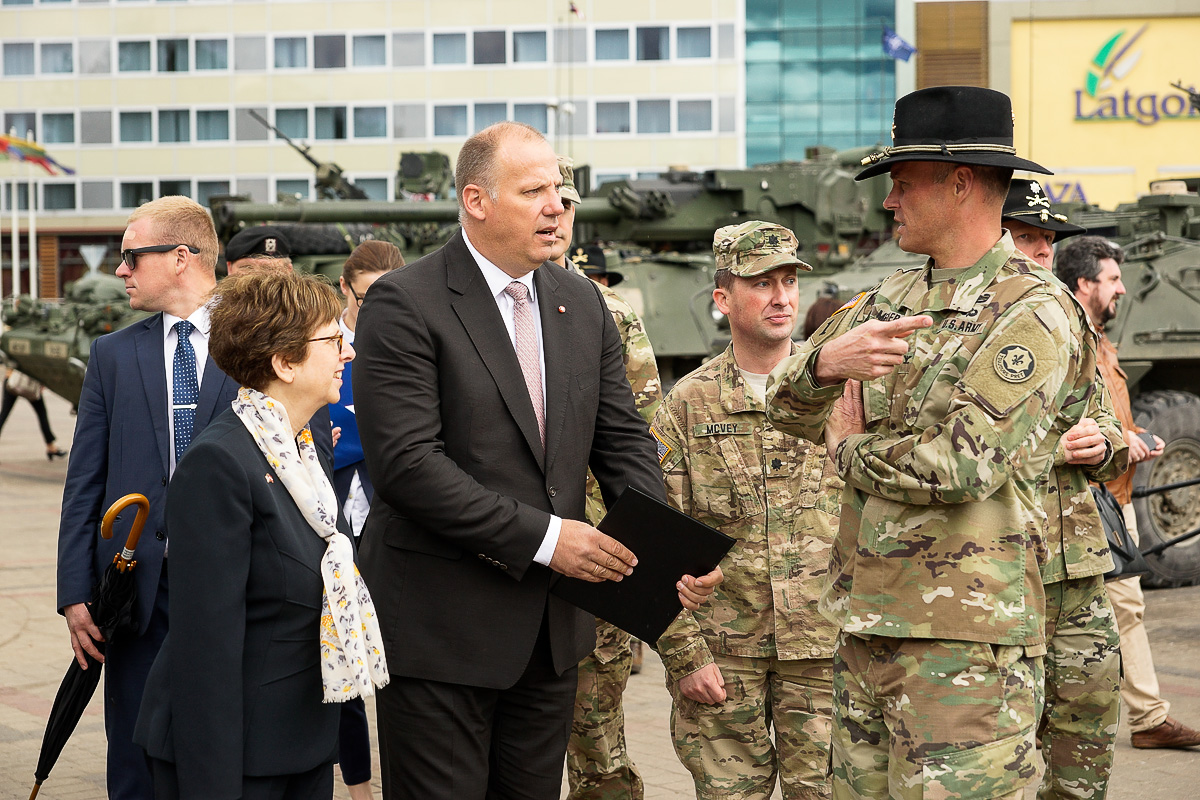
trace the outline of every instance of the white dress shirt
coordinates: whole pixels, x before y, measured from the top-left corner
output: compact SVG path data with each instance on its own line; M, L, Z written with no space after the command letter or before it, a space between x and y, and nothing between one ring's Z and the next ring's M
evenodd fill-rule
M176 458L174 444L174 415L171 411L173 404L173 364L178 338L174 325L182 319L167 312L163 312L164 340L164 355L166 374L169 463L169 476L173 476L176 466ZM194 326L189 338L196 358L197 390L201 386L208 355L210 326L209 307L203 304L186 319Z
M541 323L532 271L520 278L513 278L487 259L473 246L464 228L463 237L467 247L479 267L499 310L515 352L514 300L505 290L512 281L516 280L527 286L529 293L529 303L537 339L543 399L546 397L546 380L545 357ZM552 514L542 543L534 557L536 563L548 566L554 553L561 530L562 518Z
M770 374L765 374L753 373L739 368L742 377L749 388L754 398L760 403L765 405L765 397L767 382Z
M353 473L346 502L343 507L343 512L351 527L355 539L360 538L370 509L370 505L357 470ZM354 341L354 332L345 323L345 312L338 318L338 325L346 344L353 345ZM346 407L350 412L354 413L353 405Z

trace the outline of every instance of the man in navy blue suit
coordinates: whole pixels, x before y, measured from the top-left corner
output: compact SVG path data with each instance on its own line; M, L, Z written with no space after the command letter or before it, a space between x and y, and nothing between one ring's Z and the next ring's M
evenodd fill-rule
M86 668L85 651L104 662L108 790L110 798L153 798L153 789L144 751L131 740L147 674L167 630L167 539L163 524L167 483L191 438L231 404L238 387L208 357L208 295L214 287L219 242L206 209L186 197L163 197L134 210L122 242L123 261L116 274L124 279L131 308L159 313L93 342L82 392L65 487L59 537L58 608L66 617L75 656ZM103 642L86 605L95 581L124 543L133 514L114 526L114 537L107 542L98 536L100 517L113 501L132 491L147 495L151 512L137 550L135 632Z

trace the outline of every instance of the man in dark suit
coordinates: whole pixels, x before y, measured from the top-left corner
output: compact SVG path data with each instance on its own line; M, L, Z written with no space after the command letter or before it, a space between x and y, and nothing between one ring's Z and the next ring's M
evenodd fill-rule
M207 210L185 197L163 197L134 210L122 241L123 261L116 274L124 279L131 308L160 313L94 341L84 382L65 487L59 537L58 606L66 618L75 656L86 668L85 651L105 663L105 717L108 746L108 788L110 798L153 798L153 790L144 752L131 739L148 670L167 631L165 504L166 486L191 437L230 404L238 389L207 356L209 325L205 302L214 285L218 240ZM99 519L112 502L129 492L147 495L151 511L137 550L135 635L121 635L104 644L87 608L93 583L123 546L133 515L116 524L111 541L98 537ZM179 324L189 335L181 338Z
M594 618L549 594L556 572L593 581L619 580L637 564L633 554L583 521L585 473L590 465L610 505L627 485L664 498L653 441L634 407L614 323L595 285L578 275L542 266L550 256L562 207L556 155L539 133L525 125L501 122L468 139L458 157L456 176L463 229L442 249L376 281L362 308L353 391L365 457L377 491L363 535L361 562L380 617L392 680L377 700L385 798L468 800L487 797L558 798L576 685L576 663L594 647ZM697 581L684 575L679 585L693 605L720 580L716 572Z

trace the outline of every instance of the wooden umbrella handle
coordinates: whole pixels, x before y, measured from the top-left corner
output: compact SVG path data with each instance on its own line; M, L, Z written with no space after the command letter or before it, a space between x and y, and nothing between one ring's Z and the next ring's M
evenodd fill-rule
M116 557L124 563L126 570L132 566L134 554L149 512L149 501L144 495L137 493L130 493L116 500L105 514L101 526L101 536L106 539L111 539L113 534L112 529L113 524L117 517L123 510L132 505L137 505L138 509L123 551Z

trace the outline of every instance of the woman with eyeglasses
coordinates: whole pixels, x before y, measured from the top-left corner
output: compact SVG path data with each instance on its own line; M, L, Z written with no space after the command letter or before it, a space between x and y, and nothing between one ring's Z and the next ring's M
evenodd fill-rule
M354 563L354 548L340 520L328 462L314 447L308 421L319 408L337 399L345 367L355 355L338 328L341 304L333 289L314 276L260 271L228 278L213 291L209 353L219 367L242 387L231 406L191 442L171 481L166 500L171 628L149 674L134 739L150 755L156 798L203 798L331 797L338 746L339 711L345 701L370 694L389 679L374 607Z
M334 486L338 502L352 531L356 545L365 522L373 495L373 485L367 473L360 439L354 414L351 381L351 365L346 363L339 399L329 407L332 424L341 428L341 435L334 449ZM359 244L345 262L339 284L347 305L338 322L346 342L353 343L359 312L368 289L381 276L405 264L401 251L394 245L383 241L369 240ZM360 700L343 706L341 723L340 768L352 800L370 799L371 760L369 730L365 708Z

